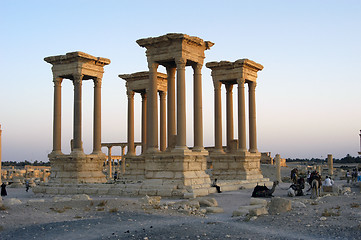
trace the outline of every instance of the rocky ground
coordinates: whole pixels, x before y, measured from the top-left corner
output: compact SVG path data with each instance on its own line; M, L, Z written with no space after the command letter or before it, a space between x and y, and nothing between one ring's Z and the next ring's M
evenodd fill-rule
M193 200L175 199L153 199L101 197L90 196L92 200L84 196L54 198L50 196L36 196L31 192L26 193L24 189L8 188L8 196L3 199L5 206L0 209L0 239L361 239L361 197L359 185L349 185L351 191L338 196L327 195L312 201L309 195L291 198L286 196L289 183L282 183L276 189L274 196L292 200L292 210L283 213L254 216L246 215L232 217L234 211L245 205L250 204L252 190L248 189L211 195L210 198ZM346 181L335 181L339 186L346 185ZM13 201L9 198L16 198L22 202Z

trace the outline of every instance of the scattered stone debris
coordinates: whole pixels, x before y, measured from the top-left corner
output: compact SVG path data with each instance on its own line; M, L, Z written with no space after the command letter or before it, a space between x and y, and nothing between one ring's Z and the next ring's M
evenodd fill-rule
M278 197L274 197L270 202L268 205L268 209L269 213L273 215L286 212L291 210L292 206L291 204L291 200L290 200L283 198Z

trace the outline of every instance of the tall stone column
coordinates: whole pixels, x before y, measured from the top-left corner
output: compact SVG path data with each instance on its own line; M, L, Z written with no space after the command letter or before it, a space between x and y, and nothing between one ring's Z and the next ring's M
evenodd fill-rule
M127 155L135 155L134 135L134 91L129 90L127 91L128 99L128 141L128 150Z
M111 156L112 158L112 152L111 154L112 147L110 147L112 146L108 147L108 178L111 179L112 179L112 161Z
M231 147L231 143L234 138L233 116L233 84L225 84L226 90L226 105L227 123L227 147L229 151Z
M328 167L328 174L332 176L333 174L333 158L332 154L328 154L328 159L327 163Z
M160 93L159 91L160 103L160 151L165 151L166 149L167 142L166 141L166 102L166 93L161 91Z
M177 71L177 141L176 148L179 150L184 150L188 149L186 145L186 99L185 78L185 73L186 59L182 58L178 58L180 59L176 59Z
M238 150L244 152L248 151L247 150L246 143L246 120L245 101L245 88L244 83L245 85L245 79L241 78L237 79L238 87L238 138L239 140L238 145L239 143Z
M255 94L256 82L250 82L248 83L249 87L249 135L250 147L249 151L253 153L255 153L258 151L257 148L257 144L256 125L256 111Z
M215 98L214 96L215 103L215 107L214 111L215 115L215 147L214 151L217 152L223 152L222 141L222 117L221 98L221 82L215 82L214 80L214 84Z
M141 135L142 139L142 152L143 154L146 150L147 146L146 132L147 130L146 126L148 125L146 124L147 118L146 112L147 104L147 97L146 92L145 92L141 94L142 100L142 131Z
M100 78L96 78L98 79L94 79L94 112L93 133L93 154L96 154L101 153L101 87L102 79Z
M202 64L196 64L192 66L194 71L194 90L193 88L194 96L194 146L193 150L196 151L200 151L204 150L203 143L203 133L202 104L202 76L201 74Z
M279 154L276 154L275 158L274 161L275 159L276 173L276 181L282 182L281 181L281 159Z
M157 69L159 65L159 64L150 60L148 60L148 65L150 77L149 85L148 88L149 92L147 92L148 96L148 103L147 118L148 122L147 127L147 144L148 148L147 151L150 152L158 152L158 114L157 91Z
M73 136L73 152L83 152L82 139L82 81L83 75L74 75L74 81L73 79L74 89L74 117Z
M175 103L175 78L176 68L168 67L166 68L167 72L167 84L168 98L167 96L168 104L168 109L167 113L168 117L168 148L173 146L172 145L172 140L174 135L175 137L176 133L176 124Z
M125 173L126 161L124 155L125 157L125 148L123 147L121 147L121 155L122 159L121 160L122 166L122 170L121 171L123 175Z
M53 125L53 149L52 153L55 154L61 154L61 86L63 78L55 77L54 78L54 104Z

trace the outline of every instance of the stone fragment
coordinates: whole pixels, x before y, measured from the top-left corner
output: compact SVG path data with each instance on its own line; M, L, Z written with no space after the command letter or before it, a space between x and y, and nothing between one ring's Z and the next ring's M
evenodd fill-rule
M251 198L250 201L250 205L262 205L266 206L267 204L267 200L258 198Z
M16 198L8 198L10 199L5 199L4 201L4 205L18 205L22 203L21 200L20 200Z
M29 198L28 203L44 203L45 201L45 199L30 199Z
M72 196L72 200L92 200L92 198L91 198L86 194L77 194Z
M206 207L206 213L222 213L224 212L223 208L217 207Z
M267 208L264 206L262 207L256 208L249 210L249 215L252 216L257 216L264 215L268 214Z
M159 205L160 203L161 197L159 196L151 196L151 197L147 195L146 196L140 199L139 202L145 205Z
M306 208L306 205L304 203L297 201L292 201L292 207L297 208Z
M69 197L53 197L53 202L61 202L70 201L73 200Z
M326 221L328 219L326 217L322 217L321 216L320 221Z
M268 210L270 214L274 214L283 213L291 210L291 200L286 199L277 197L274 197L268 205Z
M198 200L201 207L214 207L218 206L218 201L217 203L216 199L212 198L198 198L200 199L196 199Z
M194 193L184 193L183 197L187 199L196 198L196 194Z
M249 212L249 210L245 209L240 209L233 211L232 216L233 217L246 216Z

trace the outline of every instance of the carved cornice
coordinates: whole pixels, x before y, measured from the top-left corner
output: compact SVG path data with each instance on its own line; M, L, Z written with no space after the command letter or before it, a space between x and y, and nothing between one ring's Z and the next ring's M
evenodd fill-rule
M63 79L64 78L54 77L53 79L54 87L61 87L61 86Z
M53 65L62 64L66 64L79 61L84 62L92 62L94 65L103 66L110 64L111 61L109 59L100 57L95 57L89 54L79 51L75 51L77 52L71 52L67 53L64 55L51 56L44 58L44 62L45 61Z
M96 78L92 81L94 82L94 87L101 87L102 83L102 79L100 78Z

